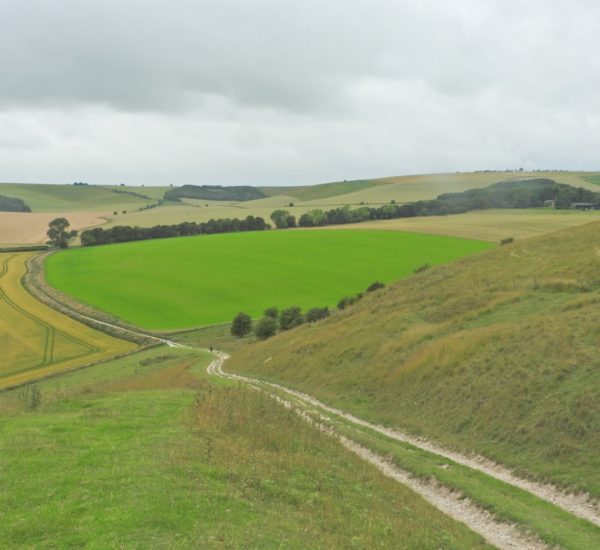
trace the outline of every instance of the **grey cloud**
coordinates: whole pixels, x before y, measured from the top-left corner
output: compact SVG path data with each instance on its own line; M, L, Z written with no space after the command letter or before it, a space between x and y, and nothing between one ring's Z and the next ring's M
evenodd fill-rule
M514 166L596 168L596 144L600 138L600 54L600 5L590 0L502 0L402 0L256 1L140 0L4 0L0 10L0 179L157 183L300 183L395 174Z

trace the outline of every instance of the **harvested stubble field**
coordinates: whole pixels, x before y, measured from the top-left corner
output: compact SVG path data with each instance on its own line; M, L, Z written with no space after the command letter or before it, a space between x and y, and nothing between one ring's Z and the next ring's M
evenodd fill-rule
M101 217L103 213L97 212L28 213L18 212L0 212L0 245L44 244L48 239L46 234L50 221L58 217L66 217L70 223L70 229L80 230L105 223L105 219Z
M439 264L489 248L490 243L442 236L384 231L316 231L291 230L225 234L147 241L68 250L49 257L46 265L48 282L58 290L131 323L151 329L177 329L228 322L241 310L258 317L265 308L272 306L282 308L298 305L302 307L333 306L344 296L362 291L375 280L390 282L412 273L414 269L426 263Z
M82 365L100 361L134 349L136 345L103 334L77 322L49 308L30 295L22 285L22 279L26 272L26 262L31 253L5 253L0 255L0 375L0 388L12 386Z

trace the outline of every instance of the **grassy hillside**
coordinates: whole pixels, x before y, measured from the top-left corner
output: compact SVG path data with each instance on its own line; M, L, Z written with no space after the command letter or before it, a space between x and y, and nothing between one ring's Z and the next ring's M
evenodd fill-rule
M379 183L378 180L353 180L327 183L304 186L276 187L262 187L259 189L269 196L288 195L299 201L309 201L340 196L378 186L386 183Z
M465 450L475 450L528 474L600 496L600 357L597 343L600 335L599 222L516 243L422 272L363 299L359 304L315 326L304 326L264 342L239 350L227 368L289 383L365 417L430 437Z
M208 354L163 347L40 383L35 387L0 394L2 478L0 486L0 537L2 548L282 548L378 548L436 549L441 548L487 548L482 539L457 522L450 520L405 487L387 478L263 394L233 385L214 384L204 379Z
M412 233L365 231L296 231L291 230L238 233L165 239L69 250L52 255L47 261L47 280L56 288L85 302L135 324L154 329L176 329L230 321L241 310L258 317L269 305L281 308L297 305L304 307L335 305L340 298L363 290L376 279L388 282L405 276L424 263L438 264L489 248L491 244L478 241Z
M26 271L26 261L32 253L0 253L0 389L75 367L106 359L125 352L135 349L136 345L109 336L79 323L51 309L38 301L23 288L22 279Z
M0 194L21 198L35 212L47 212L108 211L137 208L153 201L139 196L113 191L109 188L98 186L73 185L65 184L56 185L44 184L20 184L0 183ZM143 190L124 188L128 191L145 194Z

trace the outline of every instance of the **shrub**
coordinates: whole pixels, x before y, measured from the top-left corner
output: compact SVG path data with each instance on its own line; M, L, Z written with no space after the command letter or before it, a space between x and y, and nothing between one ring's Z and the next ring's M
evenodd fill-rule
M264 317L269 317L275 319L277 319L278 315L278 308L274 307L269 307L271 308L267 308L264 312Z
M321 308L317 307L311 309L306 313L305 318L306 322L312 323L328 317L330 316L330 313L328 307Z
M289 330L300 325L305 321L301 312L301 308L297 307L292 307L281 311L279 318L279 328L282 330Z
M270 316L266 316L259 321L255 327L254 333L257 338L261 340L265 340L275 335L277 331L277 323L276 318Z
M374 281L368 288L367 286L366 292L372 292L380 289L385 287L385 284L378 281Z
M251 332L252 327L252 323L251 318L248 314L241 312L232 320L231 330L231 334L236 337L241 338L247 335Z
M362 296L362 294L358 294L355 296L350 296L342 298L338 303L337 306L338 309L342 310L349 306L350 306L357 302Z

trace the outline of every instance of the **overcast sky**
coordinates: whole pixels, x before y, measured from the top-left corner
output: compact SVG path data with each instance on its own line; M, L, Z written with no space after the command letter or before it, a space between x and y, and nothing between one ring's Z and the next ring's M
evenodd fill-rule
M155 185L170 183L284 185L417 173L516 167L537 168L600 169L600 3L594 0L217 0L0 0L0 181L120 183Z

